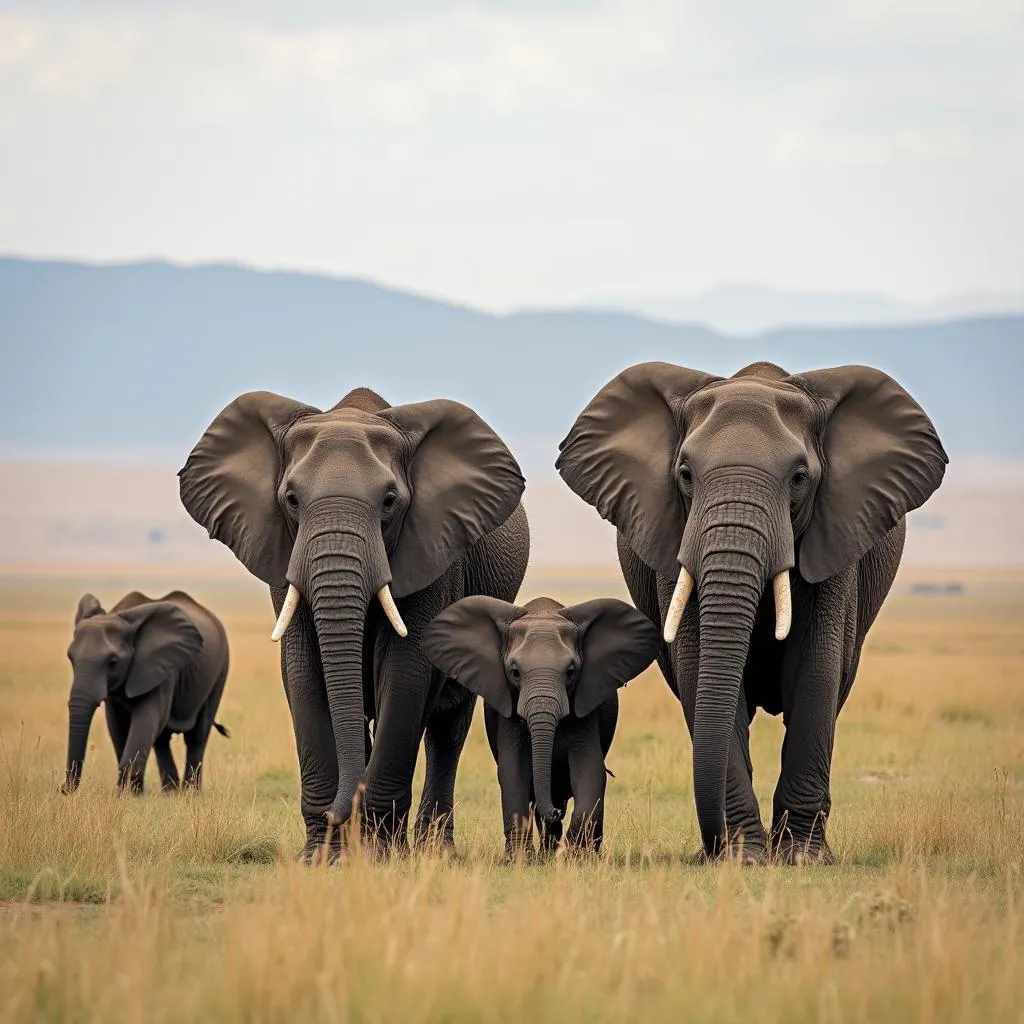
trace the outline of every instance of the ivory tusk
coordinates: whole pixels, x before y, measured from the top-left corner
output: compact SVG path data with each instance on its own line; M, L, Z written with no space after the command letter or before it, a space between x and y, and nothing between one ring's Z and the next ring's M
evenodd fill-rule
M390 590L389 584L385 584L376 594L389 621L399 636L403 638L408 635L408 631L402 619Z
M301 599L301 594L294 585L290 584L279 616L271 635L272 642L279 642L288 628Z
M673 592L665 621L663 634L664 640L668 643L674 642L687 604L694 588L694 581L685 567L681 567L680 573Z
M786 570L779 573L773 580L773 585L776 613L776 621L775 638L780 641L786 639L791 629L792 617L792 604L790 587L789 572Z

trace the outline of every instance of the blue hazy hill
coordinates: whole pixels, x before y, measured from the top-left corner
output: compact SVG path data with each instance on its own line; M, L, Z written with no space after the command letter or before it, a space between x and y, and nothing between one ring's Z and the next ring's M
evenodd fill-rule
M758 358L774 361L793 371L852 362L873 364L890 372L919 399L932 416L949 451L1024 457L1024 316L988 317L892 327L800 328L775 330L753 338L729 338L706 328L656 322L626 313L586 311L536 311L497 316L356 280L219 265L185 268L158 262L106 266L0 258L0 336L7 359L0 380L0 440L5 446L81 448L181 445L184 454L219 409L241 391L268 388L324 407L352 387L366 384L396 403L444 396L470 403L508 439L559 439L587 400L615 371L640 360L663 359L727 375Z

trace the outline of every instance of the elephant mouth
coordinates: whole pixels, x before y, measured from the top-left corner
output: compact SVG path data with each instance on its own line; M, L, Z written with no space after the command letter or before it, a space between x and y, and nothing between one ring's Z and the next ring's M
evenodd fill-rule
M302 594L294 584L289 583L288 590L281 611L271 635L272 642L279 642L286 632L301 601ZM391 592L389 583L385 583L378 591L376 595L388 620L399 637L404 638L408 636L408 630L401 616Z
M686 607L694 589L694 580L688 570L681 566L680 573L673 591L666 616L663 635L666 643L672 644L676 638ZM792 601L790 585L789 570L782 570L773 579L773 590L776 614L775 638L780 641L788 637L792 623Z

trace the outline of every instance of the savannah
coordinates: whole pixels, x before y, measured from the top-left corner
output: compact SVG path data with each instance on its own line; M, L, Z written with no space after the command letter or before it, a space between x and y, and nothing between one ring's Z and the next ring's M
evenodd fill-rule
M0 580L0 1019L7 1021L307 1021L618 1020L899 1021L1020 1020L1024 1001L1024 572L910 570L904 569L868 641L851 698L839 719L832 775L833 811L829 827L836 865L791 868L701 864L691 781L691 749L680 709L654 666L622 691L619 729L611 751L605 850L599 858L556 857L543 863L505 861L495 770L478 708L457 781L456 856L426 849L380 861L357 845L339 866L301 867L293 861L303 839L295 752L265 590L216 575L154 579L110 570L103 576L68 570ZM142 797L115 796L116 761L100 714L94 722L81 789L62 797L70 670L65 657L76 601L88 589L109 604L135 586L155 596L182 585L221 616L230 634L232 667L219 715L232 738L211 737L202 793L161 796L152 759ZM614 570L534 568L520 598L548 594L568 603L625 591ZM757 797L769 817L783 723L759 712L751 736ZM914 583L961 583L950 593Z

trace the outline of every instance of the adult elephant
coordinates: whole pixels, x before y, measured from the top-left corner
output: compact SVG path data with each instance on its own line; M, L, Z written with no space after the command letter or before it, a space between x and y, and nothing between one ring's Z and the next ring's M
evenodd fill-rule
M278 619L272 639L283 639L282 675L293 722L301 774L301 808L307 833L302 858L309 860L325 840L327 828L348 822L358 795L364 826L384 844L404 844L417 754L425 733L427 764L416 832L421 838L436 824L444 841L452 843L455 773L471 720L475 697L431 667L418 649L419 631L448 605L466 595L483 594L512 601L525 575L529 545L528 523L519 502L525 485L516 460L492 429L469 408L445 399L392 407L372 391L358 388L327 412L266 391L243 394L218 414L179 472L181 500L192 517L233 551L248 570L269 585Z
M940 484L948 461L932 423L914 399L885 373L864 366L847 366L793 375L768 362L755 364L726 379L663 362L632 366L608 383L581 413L562 445L557 468L568 485L617 527L619 562L635 604L665 628L658 664L682 703L693 744L693 785L705 856L741 852L745 859L761 860L773 849L783 861L831 858L824 829L831 805L829 780L836 720L853 684L864 639L893 581L905 543L905 513L920 506ZM784 716L786 731L769 838L764 829L753 787L747 730L757 708Z

